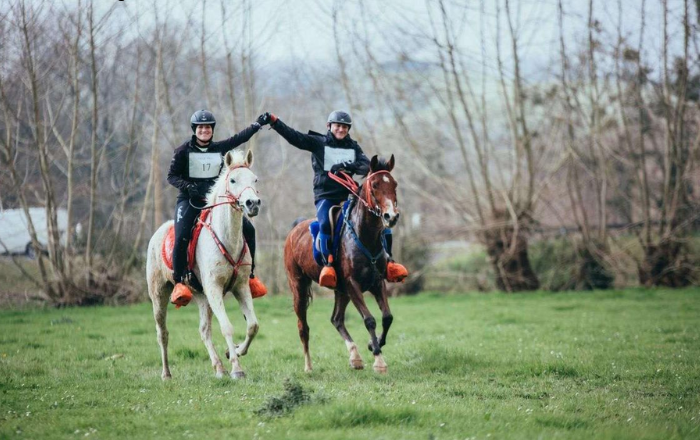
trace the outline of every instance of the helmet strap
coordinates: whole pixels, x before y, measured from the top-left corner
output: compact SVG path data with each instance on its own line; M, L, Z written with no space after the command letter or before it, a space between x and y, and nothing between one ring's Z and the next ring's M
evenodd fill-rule
M205 149L209 147L212 142L213 138L213 133L211 139L205 143L198 138L197 138L196 134L193 134L192 137L193 145L197 147L198 148L203 148Z

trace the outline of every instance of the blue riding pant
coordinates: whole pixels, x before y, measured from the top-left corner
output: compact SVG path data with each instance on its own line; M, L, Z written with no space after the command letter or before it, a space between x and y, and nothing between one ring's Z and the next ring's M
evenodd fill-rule
M343 200L323 199L319 199L315 204L317 212L317 219L319 223L321 233L328 236L332 235L331 225L331 221L329 215L329 211L332 206L340 204L344 201Z

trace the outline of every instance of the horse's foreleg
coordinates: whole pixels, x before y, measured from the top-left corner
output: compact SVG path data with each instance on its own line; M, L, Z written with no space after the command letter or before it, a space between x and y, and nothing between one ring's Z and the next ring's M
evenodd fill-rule
M200 324L199 329L201 338L207 350L217 378L221 378L227 373L215 349L212 339L211 325L212 323L212 311L205 297L196 294L195 299L199 308L200 320Z
M358 369L363 369L363 362L356 345L345 327L345 312L350 300L349 296L343 292L336 290L335 293L335 303L333 313L331 317L331 322L344 340L350 356L349 360L351 368Z
M390 327L393 321L393 315L392 315L389 307L385 283L382 281L379 285L369 290L373 294L382 313L382 332L379 341L379 346L382 347L386 344L387 335ZM375 360L374 367L375 371L383 373L387 372L388 367L381 353L379 354L375 354ZM372 340L369 341L368 348L372 351Z
M167 284L162 286L158 286L153 282L149 282L149 292L152 302L153 312L156 325L157 338L161 353L162 363L162 372L161 376L163 380L171 379L171 373L169 369L168 356L168 343L169 335L166 324L168 299L169 293L166 288Z
M352 279L346 283L348 286L348 292L351 300L360 313L364 321L366 327L370 335L370 347L375 358L374 368L376 372L385 373L387 370L387 366L381 355L381 348L378 340L376 336L376 321L370 312L363 299L362 292L356 282Z
M205 285L205 292L211 308L219 323L222 334L226 341L228 349L230 361L232 366L230 375L233 379L244 378L245 374L240 365L239 358L236 350L236 346L233 341L233 327L226 313L223 300L223 288L211 282Z
M243 343L238 347L237 351L239 356L243 356L246 354L251 343L258 331L259 327L258 321L254 310L253 301L247 283L241 289L236 296L241 310L245 317L247 326L246 337Z
M393 315L392 315L389 307L385 283L383 281L377 286L369 290L373 294L382 313L382 333L379 339L380 348L386 344L386 340L389 329L393 321ZM372 350L371 345L368 349Z

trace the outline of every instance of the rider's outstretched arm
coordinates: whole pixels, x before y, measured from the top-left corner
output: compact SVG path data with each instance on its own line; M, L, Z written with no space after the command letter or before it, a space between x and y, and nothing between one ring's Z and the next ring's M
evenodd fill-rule
M255 122L250 125L238 133L231 137L225 140L215 143L218 151L219 151L223 154L231 150L248 141L256 133L260 130L261 126L258 122Z
M313 152L320 148L323 148L323 143L318 135L306 134L300 132L288 126L282 121L275 117L273 122L270 123L271 127L292 145L300 149Z

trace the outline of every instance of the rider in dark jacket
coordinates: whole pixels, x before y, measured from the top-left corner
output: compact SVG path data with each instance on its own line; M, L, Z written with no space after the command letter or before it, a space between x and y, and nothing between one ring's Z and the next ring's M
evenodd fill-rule
M325 265L321 272L319 284L325 287L334 288L337 280L330 256L331 242L331 227L329 215L330 207L342 203L350 193L348 189L328 177L328 172L335 173L342 170L351 175L356 174L365 177L369 171L369 160L357 142L350 137L349 132L352 125L352 120L349 114L343 111L333 111L329 116L327 122L328 131L325 135L311 131L307 135L299 132L288 126L274 115L270 114L270 126L295 147L311 152L314 175L313 183L314 198L320 229L318 238L319 248L324 257ZM391 249L388 245L387 251L391 256Z
M223 156L229 151L248 141L261 127L269 122L269 118L261 115L258 120L231 138L218 142L212 142L216 121L212 113L206 110L198 110L191 116L191 127L194 134L189 140L176 149L168 173L168 182L179 190L175 219L175 243L173 251L173 275L176 285L170 300L175 304L186 305L191 299L193 295L185 283L199 291L203 289L195 274L187 270L187 250L193 227L205 202L206 195L215 182L223 166ZM255 230L251 222L243 217L243 233L254 262L255 244Z

